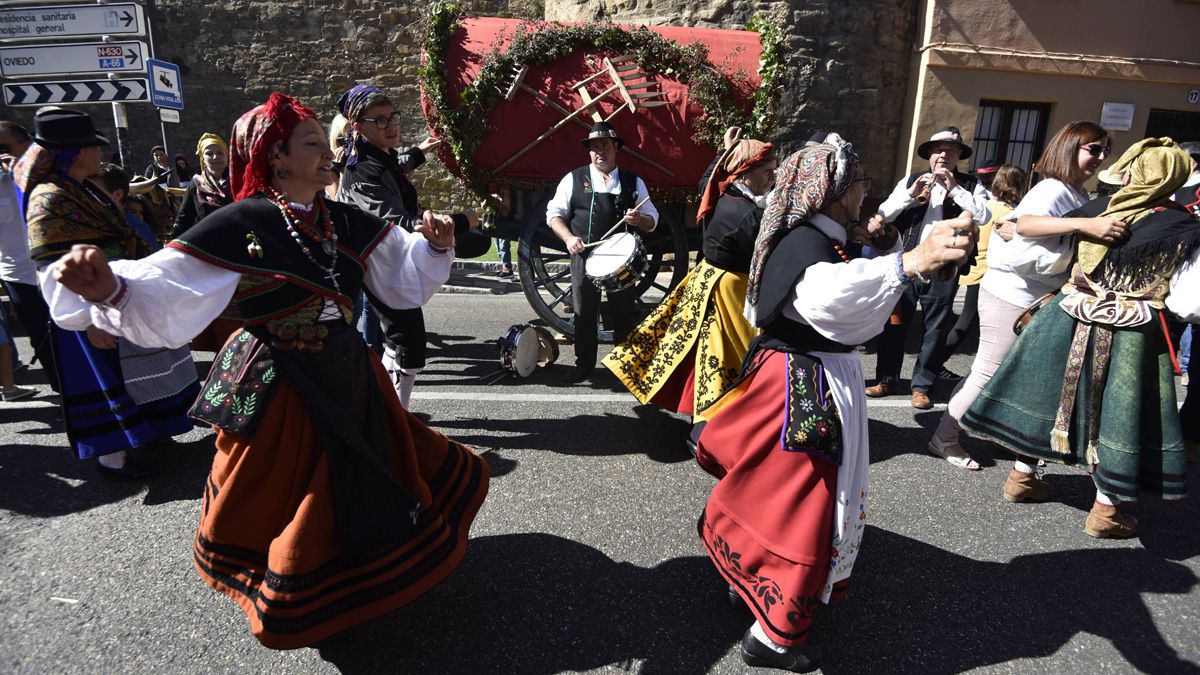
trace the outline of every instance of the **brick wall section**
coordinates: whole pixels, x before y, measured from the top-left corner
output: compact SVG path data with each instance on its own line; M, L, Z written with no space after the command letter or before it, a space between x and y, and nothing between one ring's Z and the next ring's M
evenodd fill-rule
M195 139L208 130L226 137L237 117L276 89L296 96L315 108L326 122L334 117L334 98L356 81L372 81L391 93L404 118L401 138L417 141L425 135L415 76L419 55L423 1L407 4L381 0L212 0L159 0L146 10L154 28L158 58L179 64L182 71L185 107L180 124L166 124L169 153L184 153L195 168ZM790 55L792 77L785 84L776 140L793 150L816 127L840 130L855 143L870 171L877 174L893 164L915 28L916 0L893 0L885 4L867 0L712 0L620 0L601 10L597 0L545 0L546 17L567 21L589 20L603 10L617 22L739 28L756 12L772 12L786 24L786 50ZM156 112L149 104L128 105L135 171L149 163L149 148L162 142ZM417 172L416 184L428 206L464 206L462 191L436 160ZM504 16L541 15L542 0L474 1L471 12ZM109 105L85 106L106 134L115 139ZM4 114L28 123L33 109L8 109Z

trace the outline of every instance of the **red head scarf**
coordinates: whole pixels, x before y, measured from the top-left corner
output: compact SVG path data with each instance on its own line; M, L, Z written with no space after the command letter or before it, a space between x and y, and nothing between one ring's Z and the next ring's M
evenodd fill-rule
M705 217L716 209L716 203L730 185L740 176L752 169L761 162L775 159L773 144L752 139L740 139L726 150L718 161L703 192L697 214L697 223L702 223Z
M305 120L318 117L315 112L293 97L273 92L265 104L260 105L243 114L234 125L230 153L230 184L235 200L240 200L262 191L269 186L271 171L269 157L271 148L275 142L287 140L298 125Z

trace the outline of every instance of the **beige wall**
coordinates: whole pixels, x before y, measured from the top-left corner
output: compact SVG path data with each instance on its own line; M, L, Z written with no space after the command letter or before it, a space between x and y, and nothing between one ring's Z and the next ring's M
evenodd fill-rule
M928 164L915 155L917 146L944 125L958 126L971 145L980 99L1051 103L1046 138L1069 121L1080 119L1099 121L1104 101L1133 103L1136 107L1131 131L1113 133L1114 157L1143 136L1151 108L1200 113L1200 105L1187 102L1188 90L1200 88L1200 66L1190 63L1179 65L1128 58L1067 58L1058 54L1030 53L1038 50L1147 57L1200 60L1194 36L1183 36L1200 24L1200 3L1159 0L1131 3L1090 0L1088 16L1073 16L1080 3L1053 0L1004 2L925 0L914 67L893 180ZM1129 30L1153 20L1156 31ZM1093 36L1081 41L1077 32Z

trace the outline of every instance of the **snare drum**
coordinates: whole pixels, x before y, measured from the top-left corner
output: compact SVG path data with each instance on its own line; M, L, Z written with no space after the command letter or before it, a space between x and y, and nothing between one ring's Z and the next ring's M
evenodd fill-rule
M598 244L585 261L584 274L600 289L610 292L626 290L637 284L646 274L648 267L645 249L640 238L635 234L628 232L621 232Z
M497 341L500 352L500 362L503 369L516 373L520 378L528 377L539 364L542 349L538 334L533 327L527 324L518 324L510 327L504 336L500 337Z

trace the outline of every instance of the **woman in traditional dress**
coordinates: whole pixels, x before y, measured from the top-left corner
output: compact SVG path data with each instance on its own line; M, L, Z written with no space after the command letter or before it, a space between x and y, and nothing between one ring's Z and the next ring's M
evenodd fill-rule
M625 340L602 361L643 405L650 402L675 412L692 414L712 404L736 378L743 358L758 331L742 316L751 255L763 210L760 203L773 184L776 159L772 143L745 138L732 143L718 160L703 192L696 219L703 227L703 259Z
M973 244L976 230L968 215L934 224L928 236L908 254L897 248L898 232L875 218L866 230L857 225L869 184L850 145L832 133L825 142L789 156L780 167L756 241L747 284L747 313L764 332L751 348L741 380L702 415L707 422L698 441L698 463L718 479L697 527L707 553L732 590L751 608L756 620L743 637L740 648L746 664L802 671L815 667L821 650L806 642L815 606L842 596L860 547L866 514L868 458L867 413L862 369L854 347L880 332L906 285L946 265L960 265ZM886 252L875 258L850 260L843 248L849 238Z
M1168 138L1151 138L1133 145L1111 169L1128 175L1128 183L1112 197L1101 216L1129 223L1129 238L1118 245L1112 238L1080 238L1068 280L1059 294L1032 317L1000 368L961 419L968 433L992 440L1017 454L1088 468L1097 487L1096 498L1084 525L1084 533L1104 539L1135 536L1137 520L1117 508L1121 501L1134 501L1142 488L1172 500L1185 496L1186 464L1163 308L1190 322L1200 316L1200 227L1193 216L1169 199L1190 174L1191 159Z
M195 224L217 209L232 203L233 199L229 186L229 171L228 146L220 136L212 133L204 133L198 141L197 154L202 170L193 177L185 193L171 233L172 238L179 237Z
M215 460L206 484L194 551L195 565L205 583L234 599L246 614L253 634L268 648L296 648L312 645L356 624L409 603L446 577L464 557L469 527L488 489L488 465L465 447L429 429L401 406L384 370L351 326L353 299L364 284L391 307L420 306L448 278L454 233L441 222L430 220L408 232L354 208L324 200L322 190L335 176L324 132L313 111L292 98L274 93L266 103L249 111L234 125L231 184L238 202L214 212L162 251L140 262L111 262L95 247L76 247L58 262L45 288L56 321L70 326L86 320L149 344L183 345L236 297L246 324L221 351L192 415L217 427Z
M151 473L151 468L127 456L125 450L150 445L190 431L194 426L186 411L199 390L195 367L186 345L164 345L114 337L119 332L94 325L85 314L73 322L51 326L53 352L60 381L64 421L68 440L80 459L97 458L100 472L110 477L136 479ZM46 279L46 268L75 245L85 244L103 252L109 259L131 261L148 255L147 244L125 220L122 209L88 178L100 173L106 139L95 131L91 118L77 110L49 109L36 114L34 141L17 166L16 177L25 194L30 256L39 267L39 278Z

